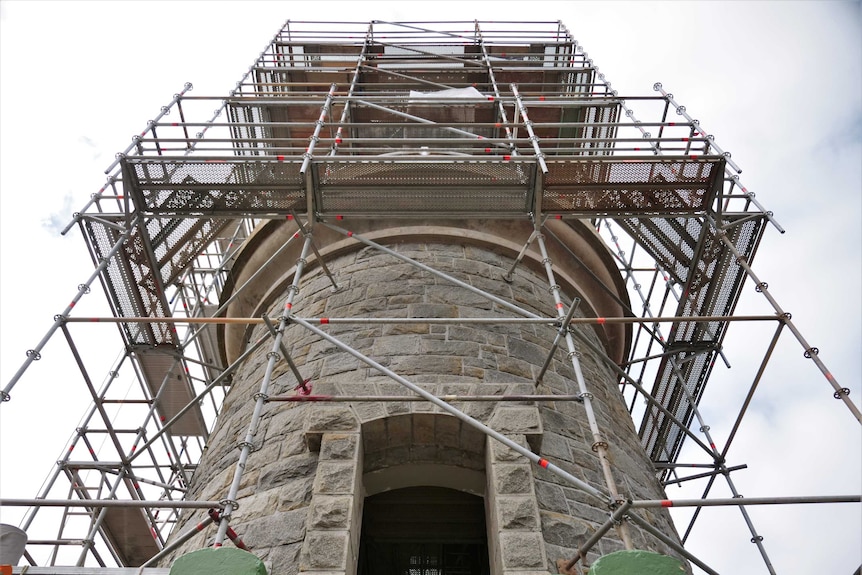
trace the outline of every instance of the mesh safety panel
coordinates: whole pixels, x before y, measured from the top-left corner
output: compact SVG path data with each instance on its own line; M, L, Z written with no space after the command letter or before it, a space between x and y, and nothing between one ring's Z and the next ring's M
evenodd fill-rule
M325 162L317 165L318 207L322 213L386 214L403 213L526 213L530 208L530 192L535 166L531 164L474 161L430 162L417 160L416 162L371 163L357 162Z
M613 159L572 161L552 160L548 162L549 172L544 180L543 212L571 212L591 214L660 213L664 214L704 212L714 197L716 178L720 178L723 171L723 159L709 158L703 159L617 160Z
M233 159L215 160L128 158L124 160L124 178L140 208L146 213L183 214L239 213L247 214L264 213L284 213L305 205L304 181L299 172L301 161L257 160Z
M167 303L161 288L161 282L155 277L156 268L146 251L140 228L136 227L121 249L113 256L109 258L102 280L116 315L120 317L166 317ZM122 327L130 344L158 345L164 343L176 343L176 334L168 323L123 323ZM105 222L88 220L83 223L95 262L105 259L122 235L119 231Z
M142 236L140 227L136 227L116 255L110 258L102 278L117 317L169 317L169 308L163 292L163 286L173 283L193 260L231 220L151 218L145 222L146 237ZM107 217L102 216L102 220L85 220L84 225L95 261L104 259L122 235L117 228L110 225ZM130 344L158 345L176 343L175 330L167 323L146 324L140 323L122 324Z
M689 391L695 402L699 402L716 357L728 323L721 321L700 322L682 321L673 324L668 337L668 350L675 353L664 358L652 391L653 396L674 414L682 423L689 425L694 415L692 407L682 387ZM677 316L723 316L732 314L743 286L745 274L732 253L710 227L705 230L696 261L676 312ZM664 414L653 408L647 411L638 431L645 448L653 461L675 461L681 449L685 436L680 428ZM765 218L746 215L727 218L726 223L732 223L735 218L742 220L728 229L728 238L739 252L750 262L761 238Z
M238 155L263 155L271 145L266 139L269 135L268 131L261 123L270 121L268 109L262 106L252 105L241 105L234 103L230 103L227 108L230 120L230 127L233 143L236 147L241 149Z
M672 275L676 282L683 285L687 283L690 269L703 229L702 221L697 218L628 218L615 220L627 233L637 240L638 244L657 262Z

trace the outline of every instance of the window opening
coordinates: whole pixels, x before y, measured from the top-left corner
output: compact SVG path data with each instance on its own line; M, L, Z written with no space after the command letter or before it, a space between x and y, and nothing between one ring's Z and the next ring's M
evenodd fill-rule
M486 575L490 573L489 566L484 503L483 498L456 490L438 487L411 487L382 493L366 498L363 515L359 557L358 575Z

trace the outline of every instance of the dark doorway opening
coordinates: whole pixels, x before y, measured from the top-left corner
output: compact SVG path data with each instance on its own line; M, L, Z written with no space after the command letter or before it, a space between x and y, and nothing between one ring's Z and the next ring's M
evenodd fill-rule
M437 487L411 487L382 493L366 498L364 506L358 567L358 575L489 575L489 568L484 500L480 497L456 490Z

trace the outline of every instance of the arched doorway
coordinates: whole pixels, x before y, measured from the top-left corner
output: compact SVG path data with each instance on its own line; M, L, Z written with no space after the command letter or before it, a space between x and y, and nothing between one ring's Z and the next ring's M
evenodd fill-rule
M488 554L484 498L461 491L442 487L419 486L393 490L366 497L364 504L357 575L486 575L490 573Z

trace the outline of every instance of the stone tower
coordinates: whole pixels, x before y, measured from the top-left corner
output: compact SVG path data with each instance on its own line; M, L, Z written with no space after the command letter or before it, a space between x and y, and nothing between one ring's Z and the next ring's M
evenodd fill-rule
M579 326L576 358L604 445L597 445L586 413L571 356L559 346L539 383L535 383L559 331L550 323L506 322L514 315L492 298L512 302L532 316L555 317L555 304L538 250L529 250L506 282L520 247L512 238L531 236L530 222L427 220L360 221L349 239L321 225L311 234L319 255L308 256L300 282L293 283L302 242L296 240L274 258L269 274L259 274L230 312L240 317L281 317L287 297L295 292L291 313L301 318L330 318L328 334L437 397L521 396L521 401L449 401L451 405L588 484L607 492L599 451L603 452L620 498L660 499L664 496L636 434L605 353L618 358L625 350L627 333L619 325ZM280 361L271 375L270 398L285 394L318 401L268 402L257 424L231 524L258 556L270 564L272 573L318 572L356 572L368 523L368 505L374 498L411 488L415 506L395 500L388 506L404 508L391 516L378 509L382 524L397 523L408 544L423 540L444 545L464 542L457 536L440 541L423 530L422 521L435 520L456 534L465 517L433 516L439 509L423 499L466 493L479 497L474 519L485 525L466 540L486 547L492 572L556 572L558 559L568 559L608 519L611 507L428 401L409 401L411 394L402 384L304 327L291 324L284 331L283 347L312 385L311 396L302 396L290 368ZM593 230L576 222L550 221L543 229L564 309L576 298L577 317L619 317L619 281ZM239 445L249 425L271 351L264 345L238 371L206 453L192 482L189 497L206 500L223 498L234 477ZM242 284L298 230L295 223L271 222L261 227L233 266L237 286ZM248 331L241 325L225 331L224 339L229 362L266 333L266 325ZM588 558L625 548L619 534L613 529L590 551ZM630 528L634 547L669 552L666 546ZM673 537L674 531L667 514L650 514L648 521ZM340 289L335 293L317 258L322 257ZM206 545L206 534L189 542L186 551ZM530 401L530 395L565 397L560 401ZM397 256L355 240L357 236L385 247ZM382 544L400 549L386 528ZM339 325L334 318L368 318ZM451 283L447 275L486 294ZM341 396L354 397L356 401L326 402Z
M273 573L509 573L556 573L624 548L673 554L677 536L666 511L638 510L639 523L628 522L625 501L665 498L619 390L620 370L631 344L630 324L602 320L630 315L629 299L617 266L590 218L600 215L687 209L686 198L664 189L679 167L647 157L624 164L610 155L619 103L561 25L511 34L471 25L459 34L408 25L371 23L364 38L345 40L337 31L313 40L286 27L254 68L252 90L230 107L239 154L259 156L262 169L240 175L256 195L233 200L226 193L215 200L278 205L281 217L263 216L235 255L220 298L227 318L265 318L265 322L227 322L217 331L221 363L241 361L186 498L225 502L220 532L193 536L162 564L195 548L222 543L228 523ZM206 515L188 511L173 532L185 533Z

